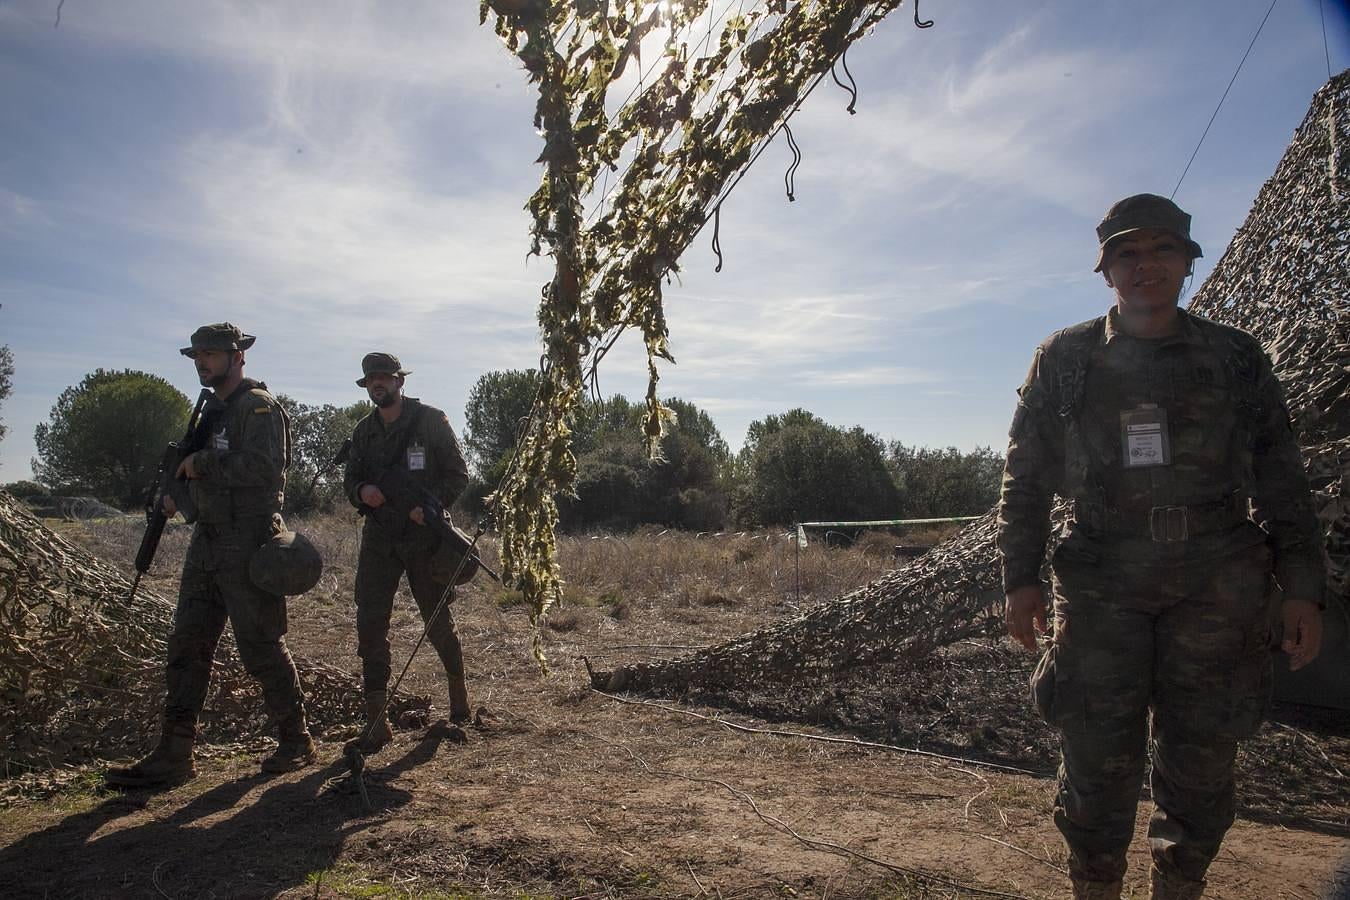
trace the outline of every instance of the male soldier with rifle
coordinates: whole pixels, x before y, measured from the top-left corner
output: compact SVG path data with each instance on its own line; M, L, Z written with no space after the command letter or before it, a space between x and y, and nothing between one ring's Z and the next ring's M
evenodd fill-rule
M450 580L458 569L463 582L462 549L444 537L448 524L443 515L468 484L467 469L458 442L444 412L403 394L406 371L394 355L374 351L362 359L363 376L355 384L366 389L376 408L355 427L343 485L350 500L365 517L356 575L358 653L362 660L367 718L360 749L372 753L393 738L386 714L391 659L388 635L394 594L404 573L427 628L427 636L444 664L449 684L449 719L454 722L468 721L470 714L461 646L448 605Z
M195 514L195 527L184 565L172 634L168 638L166 675L167 689L160 743L148 756L130 767L110 769L105 778L110 785L127 788L170 786L194 777L193 745L210 678L216 646L228 617L232 624L241 661L261 686L267 710L279 733L279 748L262 762L263 772L287 772L315 762L315 745L308 732L299 678L283 637L287 629L285 597L258 586L250 574L250 563L263 544L285 531L280 512L290 445L289 423L282 408L263 383L244 377L244 353L256 340L228 322L197 328L182 354L194 361L201 385L211 389L172 476L185 483ZM162 512L169 518L179 510L172 491L162 491Z

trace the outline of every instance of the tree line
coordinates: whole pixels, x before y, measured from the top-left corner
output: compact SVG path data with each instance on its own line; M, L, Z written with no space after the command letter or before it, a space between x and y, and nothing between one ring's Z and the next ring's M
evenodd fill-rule
M796 521L918 518L982 514L997 501L1003 459L991 449L921 448L884 440L860 427L840 428L799 407L751 423L743 447L733 454L708 412L679 397L665 401L672 414L656 458L649 458L641 429L645 406L616 395L584 404L570 423L577 466L575 495L560 500L561 526L566 530L626 531L646 525L701 531L783 525ZM126 510L141 505L166 442L181 438L192 408L189 399L160 376L133 370L98 370L64 391L35 435L34 482L6 486L17 493L91 496ZM466 425L462 438L472 482L456 507L459 514L476 519L510 464L520 429L530 413L539 378L534 369L486 372L472 387L464 407ZM328 465L357 422L372 410L370 403L309 405L278 395L292 421L293 443L285 509L298 514L342 504L341 467ZM0 364L0 387L7 387L8 373Z

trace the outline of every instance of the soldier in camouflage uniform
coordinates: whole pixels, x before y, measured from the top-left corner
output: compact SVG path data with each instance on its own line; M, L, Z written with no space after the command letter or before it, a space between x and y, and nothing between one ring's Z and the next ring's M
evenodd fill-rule
M1189 234L1190 217L1168 199L1144 193L1115 203L1097 229L1101 249L1096 267L1116 296L1108 315L1054 333L1037 350L1013 419L998 519L1008 629L1012 637L1033 651L1047 624L1041 574L1053 496L1072 501L1072 513L1052 560L1053 630L1031 683L1038 712L1061 733L1062 760L1054 818L1067 843L1075 898L1119 898L1148 751L1155 809L1150 825L1152 898L1194 898L1234 816L1233 771L1237 741L1255 733L1267 708L1272 670L1271 648L1281 632L1292 669L1308 664L1319 652L1325 577L1320 534L1281 389L1258 342L1248 334L1178 309L1182 286L1201 250Z
M281 514L290 437L286 414L264 384L243 376L244 353L256 339L227 322L198 328L181 353L194 361L202 385L215 391L203 410L195 443L202 448L184 458L176 475L186 479L198 516L184 564L173 630L168 640L166 675L167 686L161 742L147 757L132 766L110 770L106 781L118 787L170 786L196 776L192 748L211 673L215 649L227 619L231 622L240 658L247 671L259 681L268 713L279 731L278 749L261 763L263 771L275 773L297 769L315 761L315 745L308 731L298 674L284 641L287 625L285 598L259 589L248 576L251 557L264 542L284 529ZM170 517L177 511L171 497L164 495L164 510Z
M391 660L388 636L394 594L404 573L427 628L427 636L443 663L449 683L450 721L462 722L471 718L461 646L447 601L433 617L454 572L455 557L427 523L424 501L449 509L468 483L467 470L460 446L444 412L403 394L404 377L410 374L392 354L374 352L362 358L363 377L355 383L365 388L376 408L355 427L343 485L350 500L365 517L356 577L358 652L362 660L367 718L361 749L376 751L392 738L386 712Z

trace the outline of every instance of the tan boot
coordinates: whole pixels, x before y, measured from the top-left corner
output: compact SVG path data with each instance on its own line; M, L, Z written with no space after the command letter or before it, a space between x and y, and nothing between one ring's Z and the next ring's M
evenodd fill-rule
M168 788L185 782L197 776L193 755L196 727L190 722L164 722L159 743L146 757L131 766L110 768L105 775L105 781L109 786L127 789L150 788Z
M277 774L299 770L315 763L317 759L317 747L308 731L304 712L300 711L278 721L279 743L277 749L260 763L262 773Z
M392 741L393 734L387 716L387 691L370 690L366 694L366 724L359 739L359 749L364 753L374 753Z
M1155 865L1151 867L1150 879L1151 887L1151 900L1196 900L1201 897L1206 886L1206 881L1191 881L1176 873L1165 873Z
M457 678L450 676L449 681L449 721L456 724L464 724L470 722L472 718L472 711L470 707L465 680L461 677Z
M1109 882L1083 880L1074 878L1072 882L1074 900L1120 900L1122 892L1122 881L1118 880Z

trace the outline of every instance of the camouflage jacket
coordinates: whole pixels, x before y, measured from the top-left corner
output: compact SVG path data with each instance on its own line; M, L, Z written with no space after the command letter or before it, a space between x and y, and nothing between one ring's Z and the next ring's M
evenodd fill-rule
M357 493L363 484L381 482L390 468L401 468L400 473L414 489L428 491L446 509L450 508L468 484L467 468L457 439L445 413L414 398L404 397L401 413L393 423L385 424L376 409L359 422L353 432L351 451L345 468L344 487L350 502L358 509L365 508ZM374 516L368 518L364 529L367 536L381 531ZM384 537L395 538L400 535L384 533Z
M190 494L198 509L199 522L211 525L229 524L240 518L264 518L280 511L284 497L285 473L289 459L290 437L288 419L278 402L263 383L246 378L224 402L212 395L203 410L197 441L202 447L194 454L193 465L199 477L189 480Z
M1039 582L1054 495L1074 501L1063 539L1090 556L1142 564L1188 563L1217 558L1266 540L1272 549L1276 576L1286 595L1322 602L1325 585L1322 536L1312 509L1308 484L1280 386L1259 343L1248 333L1181 311L1178 333L1158 340L1134 338L1120 330L1114 309L1106 316L1056 332L1037 349L1014 415L998 513L998 545L1002 554L1005 591ZM1148 403L1162 411L1159 446L1165 441L1171 458L1167 464L1138 466L1126 462L1139 451L1126 422Z

